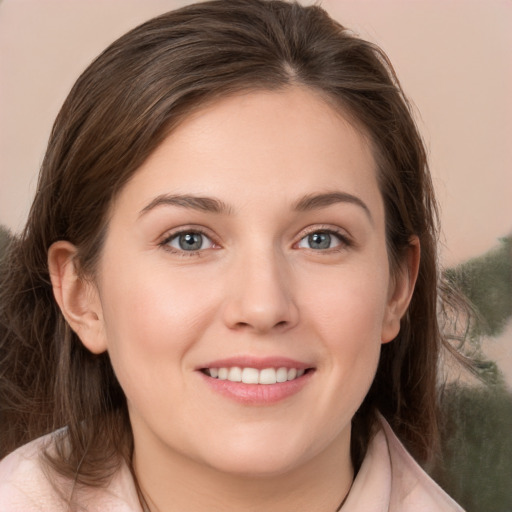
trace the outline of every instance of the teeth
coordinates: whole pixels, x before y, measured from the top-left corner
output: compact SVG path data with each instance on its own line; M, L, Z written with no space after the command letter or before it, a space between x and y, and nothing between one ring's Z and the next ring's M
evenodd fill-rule
M242 382L248 384L258 384L259 380L259 372L257 369L251 368L244 368L242 371Z
M242 382L246 384L261 384L266 385L280 383L293 380L300 377L305 373L305 369L287 368L283 367L277 368L267 368L260 370L253 368L225 367L219 368L208 368L207 373L212 377L221 380L228 380L232 382Z
M282 382L286 382L288 379L288 370L285 368L279 368L276 372L276 373L275 377L277 382L281 383ZM294 377L294 375L292 379L289 380L293 380Z
M268 369L264 369L259 372L259 378L258 382L261 384L275 384L277 381L276 377L276 373L280 371L281 369L277 370L277 371L273 368L266 368Z
M238 382L242 381L242 369L238 367L233 367L229 369L227 380L229 380L233 382Z

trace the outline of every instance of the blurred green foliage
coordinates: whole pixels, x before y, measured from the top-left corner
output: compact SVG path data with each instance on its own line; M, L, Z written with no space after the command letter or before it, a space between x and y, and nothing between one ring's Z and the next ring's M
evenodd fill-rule
M446 270L445 277L452 286L462 292L472 305L475 314L467 337L472 346L471 355L475 360L475 369L482 382L479 386L467 386L452 384L446 387L442 396L441 455L430 475L468 512L512 512L512 394L505 384L497 362L486 360L480 346L482 336L495 337L500 335L512 315L512 236L500 240L499 245L485 254L463 263L454 268Z
M449 283L460 290L469 300L479 315L473 325L471 337L488 336L498 336L503 330L508 320L512 315L512 236L500 240L500 245L482 256L477 257L445 271L445 277Z
M512 395L504 386L464 387L452 385L445 390L442 403L441 446L441 458L431 472L432 477L468 512L512 512Z

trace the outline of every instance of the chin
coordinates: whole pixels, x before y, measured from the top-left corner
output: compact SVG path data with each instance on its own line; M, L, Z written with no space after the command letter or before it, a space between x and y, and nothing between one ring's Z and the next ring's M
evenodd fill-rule
M305 462L299 458L284 454L269 454L267 450L254 450L255 453L246 453L244 454L236 453L231 457L226 457L221 460L217 459L211 468L223 473L242 478L253 479L265 479L292 472L302 466Z
M322 443L314 442L303 431L303 435L290 435L289 428L280 430L270 429L262 435L262 425L260 425L256 436L247 431L229 436L229 438L213 440L207 453L203 452L205 461L213 468L224 473L253 478L265 478L284 474L295 471L306 464L325 448Z

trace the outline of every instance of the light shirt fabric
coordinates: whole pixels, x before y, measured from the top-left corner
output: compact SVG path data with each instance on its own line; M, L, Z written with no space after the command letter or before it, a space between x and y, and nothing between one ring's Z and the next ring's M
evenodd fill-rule
M385 420L381 417L381 427L369 445L366 456L343 506L340 512L463 512L462 508L439 487L421 468L403 446ZM45 471L39 461L41 449L51 441L51 434L31 442L15 451L0 462L0 512L68 512L68 507L50 482L48 476L49 469ZM80 505L80 510L86 512L143 512L130 469L124 463L106 488L91 488L76 495L75 499ZM54 483L59 483L59 477L52 476Z

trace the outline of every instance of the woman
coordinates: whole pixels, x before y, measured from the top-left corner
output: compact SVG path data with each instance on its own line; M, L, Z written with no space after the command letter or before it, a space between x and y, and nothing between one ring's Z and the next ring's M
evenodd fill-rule
M276 1L224 0L190 6L149 21L120 38L92 63L75 84L54 125L27 227L13 246L3 274L1 307L3 451L10 454L0 464L0 498L5 510L344 510L461 510L416 464L401 443L421 462L430 458L437 437L436 367L443 342L437 322L436 208L423 145L391 66L380 49L351 35L319 9Z

